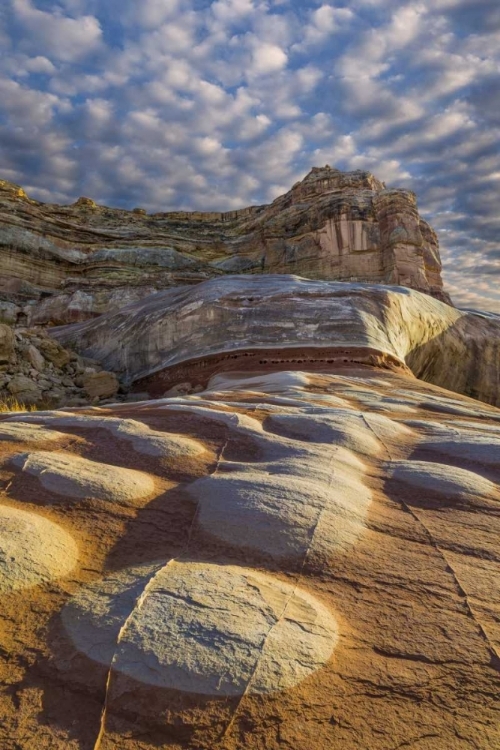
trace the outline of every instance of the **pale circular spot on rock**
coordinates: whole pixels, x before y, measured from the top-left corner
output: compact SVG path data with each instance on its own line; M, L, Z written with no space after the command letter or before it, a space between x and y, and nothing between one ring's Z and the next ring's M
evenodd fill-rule
M439 452L453 458L461 460L467 460L483 464L489 466L500 467L500 439L491 435L464 434L437 441L429 441L421 444L421 447Z
M118 439L122 439L131 443L134 450L142 454L158 457L173 458L198 455L206 450L204 445L195 439L176 434L151 429L145 423L131 419L122 419L113 417L81 415L68 413L58 414L51 413L47 416L41 417L39 421L58 427L84 429L104 429L115 435Z
M75 567L78 557L78 548L72 537L58 525L34 513L5 506L0 506L0 591L5 592L19 590L50 581L66 575Z
M340 446L358 453L371 456L377 455L381 449L381 445L362 418L346 411L340 411L336 413L332 410L332 414L312 415L314 414L288 415L272 415L266 421L266 427L270 430L274 430L287 437L314 442Z
M233 472L199 479L188 488L189 493L199 502L199 523L207 532L228 543L260 551L275 558L301 558L310 550L329 554L349 549L366 529L366 514L371 501L371 494L357 476L348 474L348 466L343 471L337 470L332 485L315 480L311 473L305 477L260 471Z
M56 431L45 429L39 425L19 422L15 423L2 422L0 425L0 441L6 441L28 443L55 442L67 437L65 434Z
M63 622L77 649L93 659L108 662L113 658L113 669L147 685L212 696L238 696L245 692L263 694L290 689L323 666L329 660L338 639L337 623L331 612L311 595L272 576L241 567L189 562L172 562L156 572L150 568L141 578L138 569L132 576L128 570L114 576L112 586L106 581L91 586L73 599L63 611Z
M389 476L410 486L461 500L468 500L480 496L488 498L494 498L498 496L498 491L494 483L469 470L438 463L423 461L395 461L388 464Z
M153 494L155 489L153 478L143 472L88 460L77 456L55 452L38 451L38 452L19 454L12 459L12 463L29 474L37 477L44 488L61 496L78 499L90 497L128 505L135 505L137 501Z

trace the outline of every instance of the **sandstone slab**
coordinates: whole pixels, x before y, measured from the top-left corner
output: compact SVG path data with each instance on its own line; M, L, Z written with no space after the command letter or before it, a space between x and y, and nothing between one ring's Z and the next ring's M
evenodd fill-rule
M206 385L211 377L221 372L299 369L314 369L321 371L354 363L406 372L445 388L494 404L499 404L498 377L500 370L500 320L459 311L425 294L404 288L310 280L287 275L267 275L260 277L235 276L208 281L193 287L161 292L116 313L101 316L98 320L52 330L52 335L67 346L74 346L87 356L93 356L139 390L160 396L177 384L194 381ZM445 408L466 413L467 403L454 404L447 400ZM440 409L440 397L428 396L429 408Z
M49 523L78 540L80 566L67 554L70 577L48 543L54 531L43 530L43 557L28 564L40 577L24 587L5 590L0 616L1 675L8 689L0 692L0 745L39 746L41 740L55 750L86 748L136 750L170 747L180 750L355 750L421 746L427 750L490 750L499 744L500 562L498 558L500 465L487 457L498 449L499 410L420 381L404 370L332 365L330 372L305 369L218 372L204 392L155 401L1 417L0 426L19 428L19 443L0 442L3 505ZM109 488L114 495L136 485L114 463L118 447L122 465L155 481L156 491L129 504L97 501L109 467L118 472ZM16 550L8 549L0 562L11 569L39 549L31 524ZM70 435L62 452L55 441L42 450L27 441L40 430ZM74 502L79 479L86 480L92 494L82 502ZM449 452L455 445L479 446L477 456ZM100 459L82 462L81 451ZM410 405L416 412L409 415L397 407Z
M122 580L119 574L110 581L84 591L68 604L63 614L63 621L76 646L92 658L106 655L113 670L155 687L176 689L183 692L216 696L240 696L246 693L266 694L289 689L326 664L337 642L338 632L335 616L309 594L270 575L239 567L174 561L153 573L144 586L140 606L131 607L130 594L126 586L132 588L137 579L131 581L130 571ZM116 641L116 615L121 612L122 625Z
M38 514L7 506L0 506L0 589L3 593L21 590L55 580L68 574L76 565L78 558L78 548L72 537L58 525Z
M155 486L153 478L143 472L127 469L89 460L75 456L42 451L25 454L18 454L12 459L12 463L23 471L38 478L44 488L58 496L73 499L95 498L126 505L134 505L140 500L154 494Z

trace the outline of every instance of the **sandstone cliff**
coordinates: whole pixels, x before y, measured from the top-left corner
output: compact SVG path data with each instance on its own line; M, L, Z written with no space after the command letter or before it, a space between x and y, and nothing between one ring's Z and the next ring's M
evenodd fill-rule
M399 284L416 289L450 302L442 287L437 235L418 213L415 196L408 190L388 189L369 172L346 173L327 167L315 170L269 206L255 206L227 213L172 212L147 215L143 209L127 211L100 206L83 197L71 206L45 204L29 199L19 186L0 181L0 319L32 325L52 323L61 324L88 319L108 311L114 311L153 292L173 286L198 283L211 277L234 273L289 273L319 279Z

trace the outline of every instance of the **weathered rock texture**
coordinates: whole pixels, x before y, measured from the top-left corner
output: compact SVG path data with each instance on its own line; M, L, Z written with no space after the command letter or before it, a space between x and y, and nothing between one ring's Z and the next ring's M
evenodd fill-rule
M90 404L116 395L119 388L119 381L113 373L103 371L98 362L80 357L75 351L67 349L49 337L43 328L14 330L6 324L0 324L0 408L17 403L25 406L50 407Z
M94 357L137 389L159 396L178 384L205 386L211 376L220 371L235 369L279 370L291 366L328 371L334 366L356 363L380 366L413 373L424 380L495 405L500 405L500 319L462 312L425 294L404 288L308 280L287 275L267 275L258 277L236 276L212 280L196 286L164 291L113 314L103 315L97 320L53 330L52 335L64 344L76 347L84 355Z
M5 416L0 419L0 675L0 746L8 750L46 747L55 750L390 750L407 747L422 750L491 750L500 746L500 559L497 546L500 532L500 410L422 383L407 373L366 366L335 368L326 374L298 370L269 373L234 372L213 377L207 390L196 395L112 407Z
M292 273L311 278L397 284L417 289L449 302L442 288L437 235L418 213L414 194L407 190L388 189L369 172L344 173L327 167L314 170L288 193L267 206L258 206L226 213L175 212L151 214L107 208L83 198L70 206L43 204L28 198L20 187L0 181L0 264L2 268L0 320L32 324L63 323L88 319L107 311L114 311L157 290L181 284L191 284L229 273Z

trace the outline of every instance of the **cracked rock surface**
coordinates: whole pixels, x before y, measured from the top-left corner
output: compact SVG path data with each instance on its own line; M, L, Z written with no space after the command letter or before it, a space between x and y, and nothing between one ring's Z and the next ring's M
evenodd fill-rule
M12 750L47 747L56 750L378 750L414 747L423 750L489 750L500 746L500 556L497 548L500 531L500 410L396 372L370 366L350 365L322 373L303 370L219 372L200 393L128 404L6 415L0 418L0 676L1 747Z

